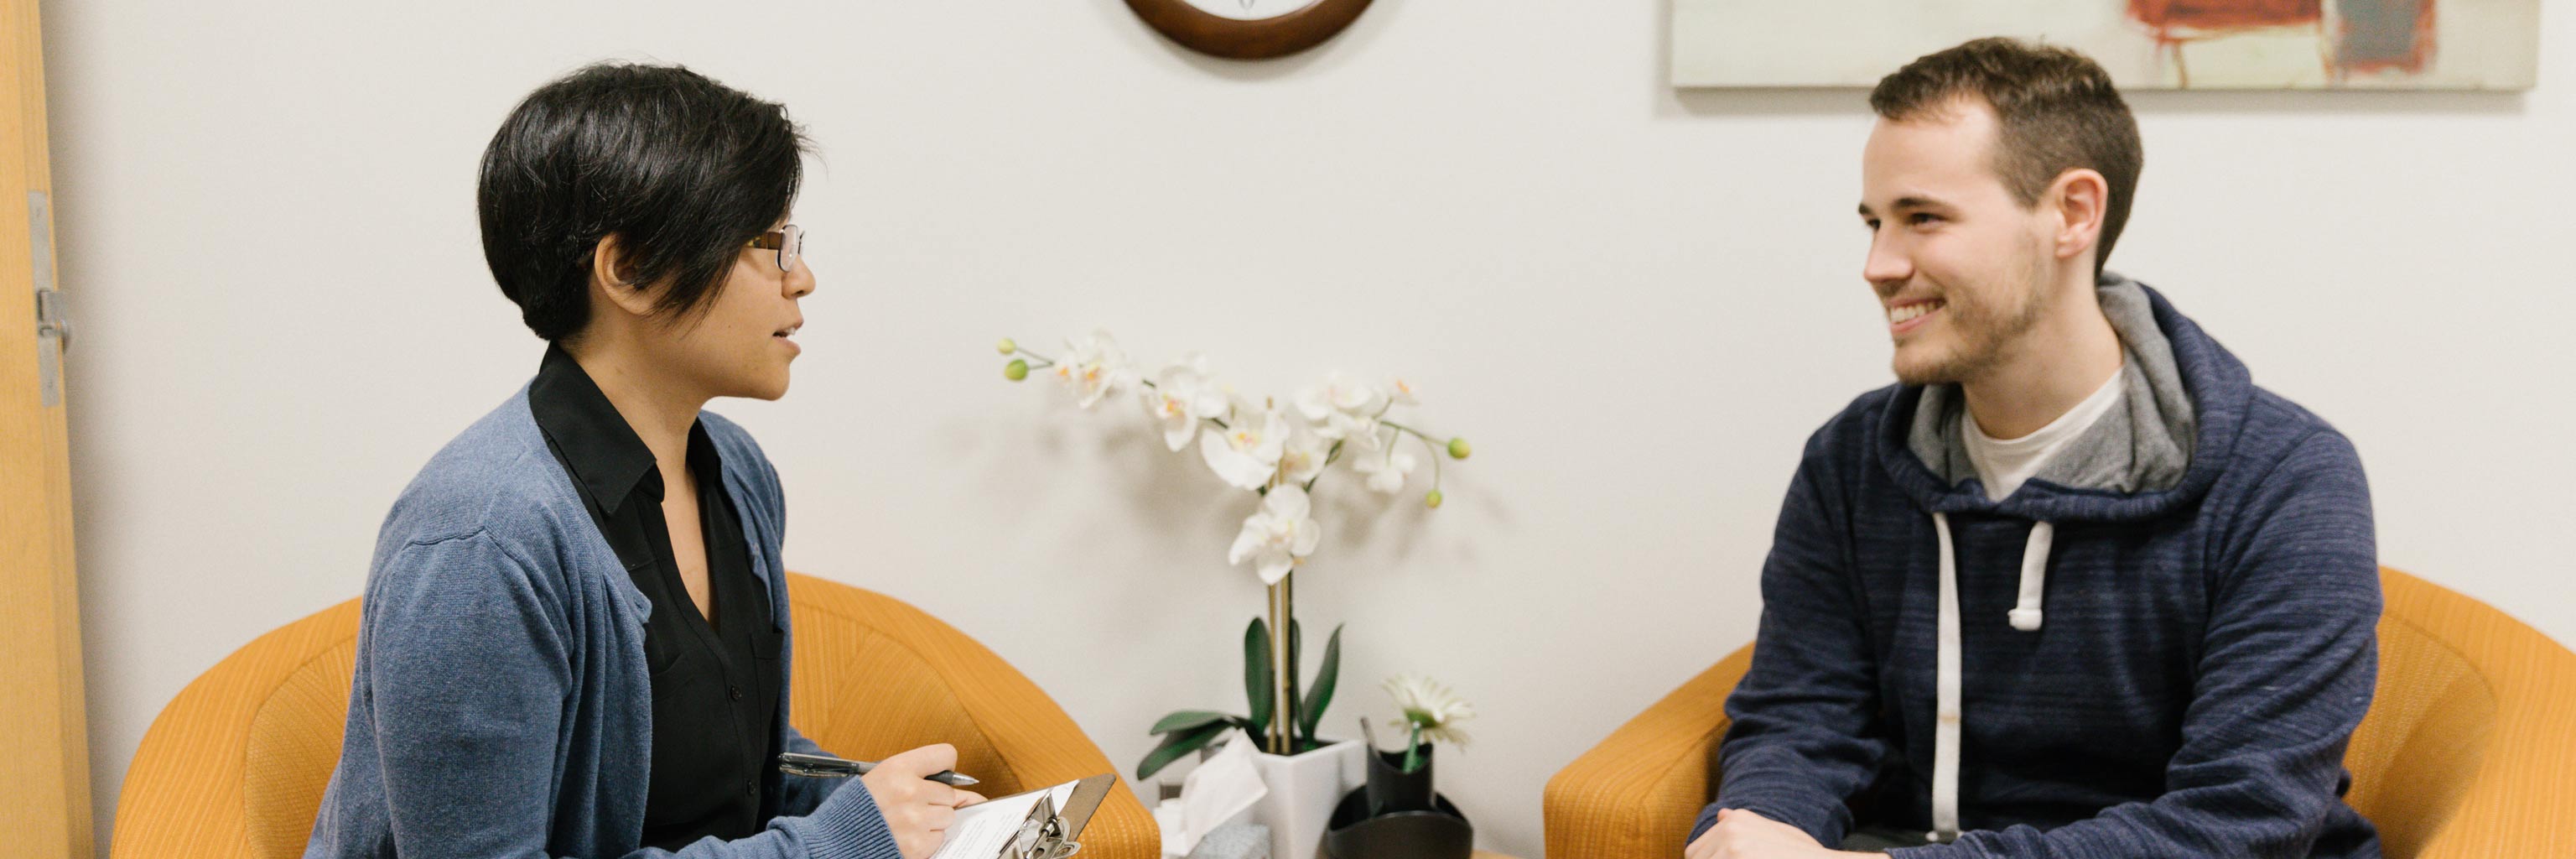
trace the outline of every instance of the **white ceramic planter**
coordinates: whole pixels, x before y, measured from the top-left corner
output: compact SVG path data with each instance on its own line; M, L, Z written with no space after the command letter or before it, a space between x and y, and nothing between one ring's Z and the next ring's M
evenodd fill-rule
M1258 753L1252 757L1268 791L1250 811L1250 820L1270 827L1273 859L1316 859L1321 852L1322 837L1335 806L1347 792L1365 784L1365 760L1362 743L1345 739L1293 757Z

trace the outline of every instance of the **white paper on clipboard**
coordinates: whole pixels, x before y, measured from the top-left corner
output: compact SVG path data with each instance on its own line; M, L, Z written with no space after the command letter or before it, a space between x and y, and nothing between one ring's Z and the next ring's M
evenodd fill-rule
M1080 781L1075 781L1040 790L994 799L958 810L945 843L929 859L994 859L1002 854L1042 798L1051 800L1050 808L1066 809Z

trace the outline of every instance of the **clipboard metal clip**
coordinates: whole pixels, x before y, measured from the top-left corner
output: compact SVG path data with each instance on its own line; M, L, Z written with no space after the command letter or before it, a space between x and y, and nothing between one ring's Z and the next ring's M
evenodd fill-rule
M1041 797L1003 852L1004 859L1065 859L1078 853L1082 847L1080 842L1068 839L1065 835L1065 822L1056 812L1052 796Z

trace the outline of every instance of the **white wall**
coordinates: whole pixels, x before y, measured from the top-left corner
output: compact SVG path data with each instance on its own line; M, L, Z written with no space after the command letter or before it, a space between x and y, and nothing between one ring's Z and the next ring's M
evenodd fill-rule
M1148 748L1145 725L1169 708L1240 705L1235 636L1263 603L1257 581L1221 561L1247 501L1150 441L1135 409L1080 415L1052 390L1005 385L990 343L1009 334L1033 346L1104 325L1149 360L1201 347L1237 380L1284 394L1327 369L1408 373L1429 387L1423 421L1477 442L1436 514L1403 499L1384 511L1337 476L1331 537L1298 590L1308 624L1349 623L1345 683L1328 724L1390 711L1377 679L1411 670L1448 680L1481 706L1477 747L1444 760L1442 779L1492 849L1537 856L1544 779L1631 715L1754 633L1757 567L1802 438L1859 391L1885 383L1887 347L1860 270L1865 238L1851 213L1867 116L1859 91L1676 94L1666 86L1662 3L1380 3L1338 40L1300 58L1252 66L1202 59L1159 41L1115 0L1046 3L666 4L48 4L46 34L63 279L79 313L72 420L99 829L104 843L124 769L151 718L187 681L257 634L359 593L379 518L422 460L529 376L541 352L482 268L471 206L476 156L514 99L557 73L600 56L659 56L790 105L827 150L799 211L821 276L791 397L715 405L756 432L787 479L791 566L901 596L979 637L1050 690L1123 768ZM2564 259L2576 137L2576 15L2546 16L2540 88L2528 94L2138 94L2151 166L2117 266L2162 288L2253 366L2258 380L2328 416L2355 439L2375 482L2383 556L2576 642L2562 534L2576 515L2563 370L2576 298Z

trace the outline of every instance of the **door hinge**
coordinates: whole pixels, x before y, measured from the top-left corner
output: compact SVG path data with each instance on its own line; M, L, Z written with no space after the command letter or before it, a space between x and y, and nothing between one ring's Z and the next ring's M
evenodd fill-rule
M36 293L37 329L40 338L50 335L60 339L60 349L67 354L71 346L73 329L64 309L64 301L59 291L48 289Z

